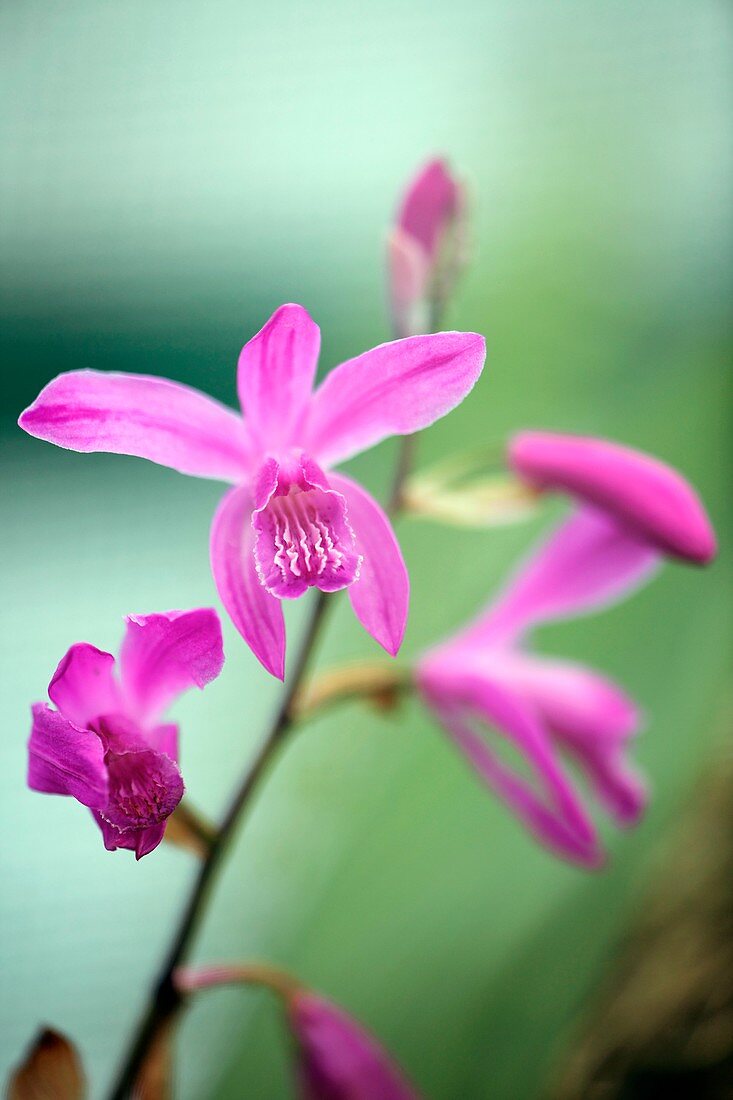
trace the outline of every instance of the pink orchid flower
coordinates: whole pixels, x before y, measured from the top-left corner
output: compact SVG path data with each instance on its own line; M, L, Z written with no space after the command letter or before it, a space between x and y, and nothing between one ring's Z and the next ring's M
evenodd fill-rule
M536 657L523 646L527 632L541 623L595 610L620 598L647 578L657 565L657 551L594 508L583 508L565 522L519 571L499 599L467 630L426 654L418 665L417 681L424 698L470 763L542 844L569 860L591 868L604 861L596 830L583 800L564 767L562 755L570 756L585 774L599 803L621 827L637 822L645 803L645 785L626 761L628 743L640 724L636 706L616 685L581 665ZM521 761L521 770L510 767L505 754L494 750L485 736L486 726L496 728Z
M119 677L115 676L115 657L87 643L74 644L60 662L47 691L57 710L39 702L32 707L33 723L29 743L28 785L35 791L71 796L92 811L108 850L133 849L138 859L154 850L162 840L168 818L180 801L185 789L178 766L178 726L160 721L163 712L179 694L194 686L202 688L220 674L224 661L220 621L213 608L129 617L119 657Z
M517 473L541 490L561 490L593 505L615 518L621 526L656 548L660 555L675 557L699 564L707 564L716 554L715 534L698 496L680 474L651 456L603 439L541 432L523 432L514 437L509 447L509 462Z
M447 239L459 224L464 205L463 190L451 173L445 161L437 159L426 164L412 181L406 191L398 212L395 225L389 237L387 254L391 312L396 333L406 336L425 331L430 325L428 314L428 299L433 291ZM460 263L460 256L449 257L452 267ZM455 276L455 270L444 272L449 283Z
M330 593L347 587L354 612L367 631L393 656L401 646L406 620L410 585L399 546L385 513L361 486L330 468L394 434L409 434L427 426L460 403L478 379L485 357L484 338L474 333L446 332L385 343L335 368L316 391L312 390L320 343L320 331L302 306L284 304L240 353L237 389L245 418L187 386L154 377L82 370L60 375L48 384L18 422L29 434L81 452L104 451L140 456L190 475L232 482L215 515L211 535L211 564L219 596L237 628L265 668L280 679L284 677L285 633L281 600L298 597L313 586Z

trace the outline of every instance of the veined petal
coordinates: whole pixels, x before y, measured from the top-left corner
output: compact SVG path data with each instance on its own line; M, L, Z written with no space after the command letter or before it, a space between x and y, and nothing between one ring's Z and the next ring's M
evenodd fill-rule
M659 560L657 551L622 524L589 506L579 511L566 521L530 556L495 602L455 642L471 645L506 644L537 623L587 613L616 602L642 583L652 574Z
M299 1093L303 1100L418 1100L418 1095L373 1037L344 1012L326 999L306 991L298 991L289 999L288 1010L290 1025L299 1047L298 1073Z
M59 664L49 685L48 692L50 699L70 722L83 729L101 715L114 713L120 710L120 690L114 676L115 660L111 653L104 652L87 643L78 643L71 646Z
M590 867L598 866L602 859L593 824L582 803L555 757L549 738L541 728L533 711L520 694L497 679L443 663L443 659L434 655L419 669L419 684L427 701L449 734L481 777L523 822L540 842L571 861ZM536 780L536 786L517 774L501 758L475 726L476 719L486 722L503 733L521 754Z
M224 496L215 514L211 530L210 553L213 575L219 595L235 626L264 667L279 679L284 679L285 645L285 629L281 602L269 593L260 582L254 559L255 532L252 526L252 497L248 488L239 487L231 490Z
M93 731L79 728L45 704L38 703L32 707L33 722L29 745L28 786L32 789L44 793L70 795L86 806L95 809L104 808L108 798L108 783L102 743Z
M418 336L383 344L335 368L314 394L306 424L305 450L326 466L337 464L394 434L408 434L424 428L456 407L471 390L481 372L485 358L485 340L476 333L443 332L431 335Z
M348 520L355 533L357 551L363 557L358 578L348 587L349 597L355 614L364 627L390 655L395 656L401 645L406 625L409 602L409 578L400 547L388 517L377 503L361 486L340 474L330 474L330 482L346 499Z
M658 460L640 452L603 439L525 431L514 438L509 449L509 461L516 471L541 488L564 490L605 509L653 545L659 552L702 564L710 561L716 551L715 534L697 494L680 474Z
M19 424L29 434L67 449L83 452L107 452L138 456L193 476L234 482L241 481L251 467L250 445L244 423L236 413L196 390L164 379L133 374L80 370L59 375L43 389L36 400L20 417Z
M276 452L288 443L301 420L311 393L320 349L320 330L303 307L295 304L287 304L280 307L257 334L244 346L240 354L238 368L238 389L240 401L252 433L263 450Z
M126 631L120 653L121 680L131 714L143 725L154 721L178 695L192 687L201 689L219 675L223 666L224 658L220 620L215 610L207 608L139 616L133 615L126 617Z

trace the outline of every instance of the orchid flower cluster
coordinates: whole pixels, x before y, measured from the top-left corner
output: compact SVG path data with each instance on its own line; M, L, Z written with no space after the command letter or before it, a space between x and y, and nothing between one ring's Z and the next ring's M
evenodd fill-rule
M26 433L66 449L138 456L191 475L229 484L213 517L209 559L217 593L233 625L268 674L286 679L285 601L301 598L313 587L323 596L346 590L357 620L391 658L400 650L408 614L409 574L386 509L338 466L390 436L410 437L448 413L469 396L485 364L485 339L473 332L435 331L465 261L465 190L443 161L430 162L406 190L387 244L389 303L396 337L335 367L315 389L321 332L302 305L282 305L240 352L236 382L241 414L186 386L156 377L85 370L63 374L50 381L18 421ZM584 867L597 867L605 857L587 798L567 767L569 759L586 778L589 795L621 827L638 821L646 801L646 786L629 759L630 742L640 727L639 709L620 687L582 664L537 655L530 646L531 633L544 623L601 610L647 582L665 557L705 565L715 554L715 537L701 502L683 478L660 462L613 442L565 435L523 431L509 442L504 473L536 508L548 493L565 494L572 511L526 560L484 612L450 639L427 649L403 677L403 686L414 689L467 763L538 841L561 857ZM183 796L176 725L163 720L164 712L186 689L205 686L220 674L225 660L217 611L204 609L128 616L119 659L83 641L71 646L49 682L49 705L34 704L27 783L36 791L71 796L90 810L107 849L132 849L138 859L156 850ZM158 991L151 1018L128 1068L139 1074L159 1032L185 996L226 980L268 985L281 995L298 1050L298 1093L309 1100L403 1100L417 1093L366 1031L324 998L253 964L195 968L180 966L191 929L190 923ZM288 683L279 734L295 721L294 701L302 684ZM233 812L203 860L218 858ZM409 493L394 499L409 511ZM190 907L194 913L205 892L203 886ZM507 763L507 746L518 764Z

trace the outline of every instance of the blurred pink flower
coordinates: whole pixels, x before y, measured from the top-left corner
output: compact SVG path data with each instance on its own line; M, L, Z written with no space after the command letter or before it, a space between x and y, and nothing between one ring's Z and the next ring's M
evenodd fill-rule
M583 666L536 657L522 646L528 630L541 623L594 610L616 600L647 578L656 566L657 551L604 515L587 507L570 518L530 557L497 600L475 623L446 643L428 652L418 664L417 681L424 698L473 767L544 845L573 862L593 868L604 861L595 826L561 759L563 754L573 758L585 774L599 802L620 826L637 822L645 803L645 785L626 761L627 744L640 723L635 705L616 685ZM519 768L512 767L503 753L493 749L486 736L486 726L496 728L519 759Z
M616 518L621 527L645 541L662 555L675 557L700 564L708 563L716 553L716 541L713 529L698 496L680 474L651 456L603 439L541 432L521 432L511 441L508 461L517 473L539 489L565 491Z
M35 791L72 796L92 810L108 850L133 849L138 859L152 851L163 838L167 819L182 798L184 787L178 767L178 726L161 722L162 713L179 694L194 686L201 688L219 675L224 661L220 621L214 609L200 609L129 617L119 657L119 679L114 675L115 657L85 642L72 646L60 662L47 691L57 710L39 702L32 707L33 723L29 744L28 785Z
M429 300L436 292L444 297L455 277L461 261L459 240L453 241L453 254L446 256L445 251L451 234L456 235L459 231L464 202L462 188L450 171L445 161L437 159L426 164L411 182L405 193L388 241L388 272L391 310L396 334L406 337L430 328ZM447 286L438 287L435 283L441 278L441 263L444 268L442 275Z
M392 656L400 648L406 620L410 584L399 546L385 513L365 490L343 475L324 471L394 434L408 434L425 427L462 402L481 372L485 356L484 338L474 333L447 332L386 343L336 367L314 393L312 389L320 346L320 331L301 305L282 305L239 355L238 390L244 418L194 389L166 380L138 375L77 371L57 376L22 415L19 424L31 435L77 451L106 451L140 456L189 474L236 483L218 507L211 533L211 565L219 594L232 620L264 667L280 678L284 676L285 636L281 599L301 596L310 585L329 592L348 587L353 610L365 628Z

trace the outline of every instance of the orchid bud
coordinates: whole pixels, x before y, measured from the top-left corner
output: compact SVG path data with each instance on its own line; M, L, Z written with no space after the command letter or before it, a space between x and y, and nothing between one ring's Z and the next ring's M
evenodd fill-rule
M387 257L391 312L396 335L402 338L438 328L442 308L465 261L463 235L464 191L443 160L437 159L427 164L412 181L405 194L388 241Z
M418 1095L373 1037L345 1013L330 1002L310 992L299 991L289 999L288 1010L289 1022L298 1046L297 1078L302 1100L416 1100Z
M373 1037L342 1010L324 998L304 988L294 976L267 963L247 962L195 967L181 967L174 972L174 983L180 993L186 996L223 985L236 984L253 985L267 988L281 1000L297 1049L296 1071L299 1097L303 1100L419 1100L418 1094Z
M514 470L538 489L565 491L605 512L661 555L675 557L698 564L706 564L716 555L715 535L705 510L696 493L681 475L660 461L643 453L603 439L541 432L523 432L514 437L509 447L509 461Z

